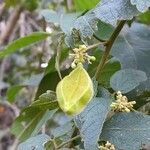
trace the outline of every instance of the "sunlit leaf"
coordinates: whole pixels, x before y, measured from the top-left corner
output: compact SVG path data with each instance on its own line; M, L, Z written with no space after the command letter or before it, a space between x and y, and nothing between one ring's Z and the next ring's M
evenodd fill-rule
M142 14L138 16L138 21L146 24L150 24L150 11L146 11L148 12L142 13Z
M83 1L79 0L74 0L76 10L78 11L82 11L91 9L100 1L98 0L91 0L93 1L87 0L81 0Z
M44 32L36 32L31 34L16 40L8 44L5 48L0 51L0 58L1 58L9 54L11 54L18 50L19 49L27 46L36 42L46 39L49 35L48 33Z

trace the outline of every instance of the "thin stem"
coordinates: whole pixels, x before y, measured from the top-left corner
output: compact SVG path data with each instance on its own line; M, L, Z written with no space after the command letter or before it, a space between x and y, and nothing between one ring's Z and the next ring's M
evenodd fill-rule
M106 43L104 42L101 42L94 44L87 47L87 50L89 50L96 47L100 45L104 45Z
M97 80L99 79L101 71L104 66L106 62L112 47L115 41L123 27L126 22L127 21L123 20L121 21L120 21L118 25L114 31L105 45L105 49L99 64L96 71L95 76Z
M62 44L63 41L63 38L64 36L63 35L61 36L60 37L58 40L57 53L56 58L55 62L56 60L55 66L58 73L60 79L62 80L62 77L60 69L60 59L61 53L60 55L61 51L60 53Z
M57 145L55 139L50 139L49 142L50 140L53 144L54 148L54 150L58 150L57 147Z
M57 149L59 149L63 147L65 145L81 137L79 136L81 135L78 135L76 136L65 142L64 142L57 147Z
M55 139L52 141L54 145L54 149L57 150L58 150L57 145Z
M130 108L132 112L137 112L138 114L138 111L133 108Z

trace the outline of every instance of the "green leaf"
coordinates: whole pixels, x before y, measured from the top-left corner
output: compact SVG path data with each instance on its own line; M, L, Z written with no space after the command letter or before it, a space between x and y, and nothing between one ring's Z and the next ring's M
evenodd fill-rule
M57 101L53 101L51 102L47 100L36 100L35 103L34 101L32 105L27 107L22 110L25 111L30 111L28 110L32 111L32 109L38 110L37 109L40 111L52 110L57 108L58 106L58 105Z
M42 95L39 96L39 100L40 100L49 101L47 102L54 100L56 100L56 93L52 91L48 90L47 92L42 94Z
M150 87L150 68L149 70L150 62L150 58L149 60L150 52L150 29L148 26L137 23L133 23L131 27L130 28L126 26L125 27L121 33L119 37L114 44L112 50L111 54L119 60L121 64L122 69L131 69L129 68L140 70L145 72L148 78L149 79L139 85L138 90L143 91L149 91ZM143 34L144 33L146 34Z
M93 85L91 79L88 74L81 64L81 65L79 65L67 76L61 80L57 86L56 91L57 98L59 105L64 112L70 115L74 115L78 114L84 109L87 104L92 98L94 94Z
M18 5L16 4L19 3L19 0L4 0L5 3L7 7Z
M56 71L55 65L56 55L54 55L49 61L47 68L45 69L44 76L41 81L38 88L35 99L36 99L43 93L48 90L50 90L55 91L56 89L56 87L59 81L60 81L60 77L59 77L57 72ZM61 55L59 56L60 58L59 63L63 63L64 59L65 61L69 54L69 49L62 49L61 52L62 53L58 55ZM69 73L69 70L65 70L61 71L62 78L63 77Z
M30 11L31 11L35 10L38 6L38 2L39 4L38 0L29 0L31 1L26 0L24 3L24 7Z
M26 86L20 85L16 85L11 87L7 90L6 97L7 95L7 100L12 103L15 99L16 96L21 89L25 87Z
M94 96L92 97L95 97L97 95L98 91L98 82L94 76L92 79L94 92Z
M63 14L59 14L54 11L46 9L41 11L41 15L45 18L46 22L57 23L59 24L63 32L67 34L69 31L70 33L70 31L73 26L75 20L79 14L80 13L73 13Z
M95 35L101 39L108 39L112 33L114 29L114 27L109 24L105 23L101 21L99 21L97 25L98 27L98 29L95 33Z
M47 75L49 73L55 72L56 70L55 65L55 61L56 57L55 59L56 55L53 55L51 59L49 60L48 65L45 69L44 74Z
M97 29L97 20L93 12L89 12L83 16L82 16L78 18L76 17L79 16L79 13L65 14L58 14L55 12L48 10L43 10L42 12L41 10L41 15L44 17L47 22L51 22L60 24L60 26L63 32L67 35L66 40L67 45L72 45L71 42L73 39L71 38L73 38L71 33L73 28L77 30L79 30L81 38L83 39L86 38L91 37L96 29Z
M142 91L134 90L134 91L127 94L128 99L131 100L137 101L136 102L135 106L134 104L134 109L136 109L136 110L141 107L143 106L143 108L145 104L150 103L150 91Z
M44 144L44 150L51 150L55 149L54 143L53 142L51 138L49 141Z
M56 63L56 59L58 59L57 62L58 60L57 64L58 62L61 66L61 62L62 64L63 62L64 61L68 58L69 54L69 49L60 49L58 52L57 57L56 55L52 55L54 56L49 60L48 65L45 70L44 74L47 75L45 74L51 73L56 71L56 66L55 68Z
M104 22L114 25L116 25L117 21L120 20L131 20L133 17L138 15L139 13L139 12L136 7L137 6L132 5L130 2L130 0L101 0L101 1L93 11L98 19L99 19Z
M40 100L35 101L29 106L23 109L20 114L16 119L13 124L11 128L11 132L18 137L21 141L25 140L30 137L33 136L37 135L37 134L41 128L43 124L45 124L55 113L57 111L58 105L57 101L53 101L52 97L49 94L51 93L47 92L47 97L46 95L42 95L39 99Z
M11 103L15 101L15 99L16 95L20 92L19 91L26 87L34 87L38 86L41 80L42 80L43 74L37 74L33 75L30 75L32 76L23 83L19 85L11 86L13 87L8 88L6 95L9 102L11 102Z
M24 47L39 41L46 39L49 35L48 33L44 32L37 32L33 33L25 37L23 37L19 39L16 39L18 40L12 42L2 50L0 52L0 58L1 58L9 54L11 54L15 52L17 50Z
M71 122L69 122L65 123L65 124L58 127L54 129L52 129L51 134L56 138L61 137L65 135L66 135L71 132L72 133L73 126ZM71 133L71 135L72 135L72 134ZM71 139L71 136L70 137Z
M113 74L117 71L120 70L121 67L119 62L118 61L114 59L110 59L104 67L101 73L101 75L99 79L99 83L101 83L107 86L108 88L110 85L110 79Z
M23 115L23 112L20 116L16 118L16 119L11 128L11 132L15 135L16 135L19 140L20 138L20 141L23 141L29 138L30 137L37 135L43 124L45 124L47 121L48 120L53 116L56 111L57 110L48 111L48 109L45 113L45 111L40 111L37 109L31 109L28 111L27 112L27 108L26 111L24 113L26 115ZM26 123L26 125L25 126L21 123Z
M99 83L108 87L110 87L110 79L113 74L117 71L120 70L121 67L119 61L114 58L113 58L109 60L106 64L101 72L101 73L100 77L98 81ZM99 51L94 50L96 51L92 53L93 56L93 53L96 58L96 61L92 63L92 64L88 66L88 71L91 76L93 76L94 75L96 70L99 63L99 61L101 58L101 56L102 52L98 50Z
M38 86L41 81L43 77L43 73L39 74L32 74L29 79L26 79L23 84L23 85L35 87Z
M104 122L110 109L110 101L108 99L100 98L94 98L88 105L82 113L75 117L75 122L80 131L80 134L84 142L84 146L85 150L96 150L98 149L98 145L99 137L100 136L103 125Z
M101 97L105 99L109 99L113 100L113 97L112 97L110 92L105 88L101 86L99 86L98 89L97 97Z
M56 51L57 55L56 53L55 63L55 67L57 71L60 78L61 80L62 78L60 68L60 61L62 48L63 40L63 36L60 36L59 40L58 38L57 52Z
M29 139L24 142L20 144L19 145L17 149L18 150L28 150L26 149L31 150L31 149L38 150L44 150L44 143L46 143L49 139L50 137L48 135L44 134L39 134L41 135L38 135L34 137L29 138Z
M136 5L137 9L141 12L143 12L147 11L150 6L150 0L130 0L132 5Z
M34 101L31 105L27 107L22 110L24 113L24 111L28 111L31 110L32 112L32 109L37 110L44 110L44 111L48 110L52 110L57 108L58 106L58 102L56 100L56 96L55 92L51 91L48 90L45 94L44 92L40 97L39 95L39 99Z
M87 39L90 38L97 29L97 26L98 20L95 16L95 14L91 11L90 11L85 14L86 15L81 16L75 20L71 30L70 31L66 36L65 41L67 45L67 46L72 47L74 47L74 45L80 42L86 43Z
M69 33L71 30L77 17L81 14L79 13L71 13L69 14L63 14L65 15L61 16L60 21L60 26L63 32L65 33Z
M142 144L146 144L150 142L150 138L149 140L150 134L150 116L138 113L116 113L111 119L105 122L101 136L101 140L108 141L115 145L116 149L129 150L138 150L141 148Z
M54 94L54 92L48 90L48 91L40 96L39 95L39 99L34 101L35 102L31 103L33 104L23 109L23 111L30 110L32 111L33 108L37 109L35 108L42 110L48 110L46 109L52 110L58 107L58 102L56 100L56 94Z
M96 18L94 13L93 12L89 12L87 13L83 16L80 17L75 20L73 28L77 29L78 30L79 30L81 38L83 39L86 38L90 38L97 29L97 25L98 21Z
M150 24L150 11L146 11L148 12L142 13L142 14L138 16L138 21L139 21L145 24Z
M140 83L147 80L147 76L146 76L145 72L133 69L125 69L123 70L117 71L111 78L110 83L111 87L116 91L122 91L120 92L125 93L129 92L134 89L138 86L139 86Z
M46 22L54 23L58 23L59 25L60 21L60 15L56 12L52 10L46 9L44 11L43 9L40 13L44 18Z
M85 0L80 1L82 0L74 0L75 7L77 11L81 11L88 10L92 9L99 1L100 0L91 0L93 1Z
M48 90L50 90L55 91L56 89L56 87L58 83L60 80L60 79L57 72L55 71L53 72L47 73L43 78L40 83L36 94L35 99L38 99L39 96L44 93ZM69 70L63 70L65 71L61 71L61 73L62 77L63 77L69 73Z

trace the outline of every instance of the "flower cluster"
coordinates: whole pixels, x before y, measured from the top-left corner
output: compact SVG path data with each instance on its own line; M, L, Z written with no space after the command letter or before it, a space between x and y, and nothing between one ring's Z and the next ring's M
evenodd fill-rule
M134 101L132 101L128 102L128 100L126 96L125 95L124 97L120 91L117 92L116 101L114 102L112 102L111 107L113 111L122 112L129 112L133 109L133 105L137 103Z
M107 141L105 145L103 145L99 146L99 149L102 150L115 150L115 146L108 141Z
M79 45L79 48L74 48L73 50L74 54L70 54L70 56L74 58L74 60L71 65L72 68L74 68L79 64L81 64L85 62L86 60L90 65L91 63L91 61L95 61L96 58L93 56L88 55L87 51L87 47L84 45Z

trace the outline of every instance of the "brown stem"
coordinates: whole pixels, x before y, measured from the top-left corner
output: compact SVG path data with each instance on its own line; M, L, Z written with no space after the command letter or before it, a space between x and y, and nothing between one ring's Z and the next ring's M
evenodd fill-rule
M99 64L96 71L95 76L97 80L99 79L101 71L104 66L106 62L112 47L115 41L123 27L126 21L125 20L121 20L123 21L120 21L118 25L114 31L105 45L105 49Z
M14 10L10 17L9 18L7 22L5 30L1 33L0 40L0 44L4 44L8 42L9 38L13 31L13 29L14 29L17 22L19 18L20 14L22 10L22 7L21 6L17 6Z

